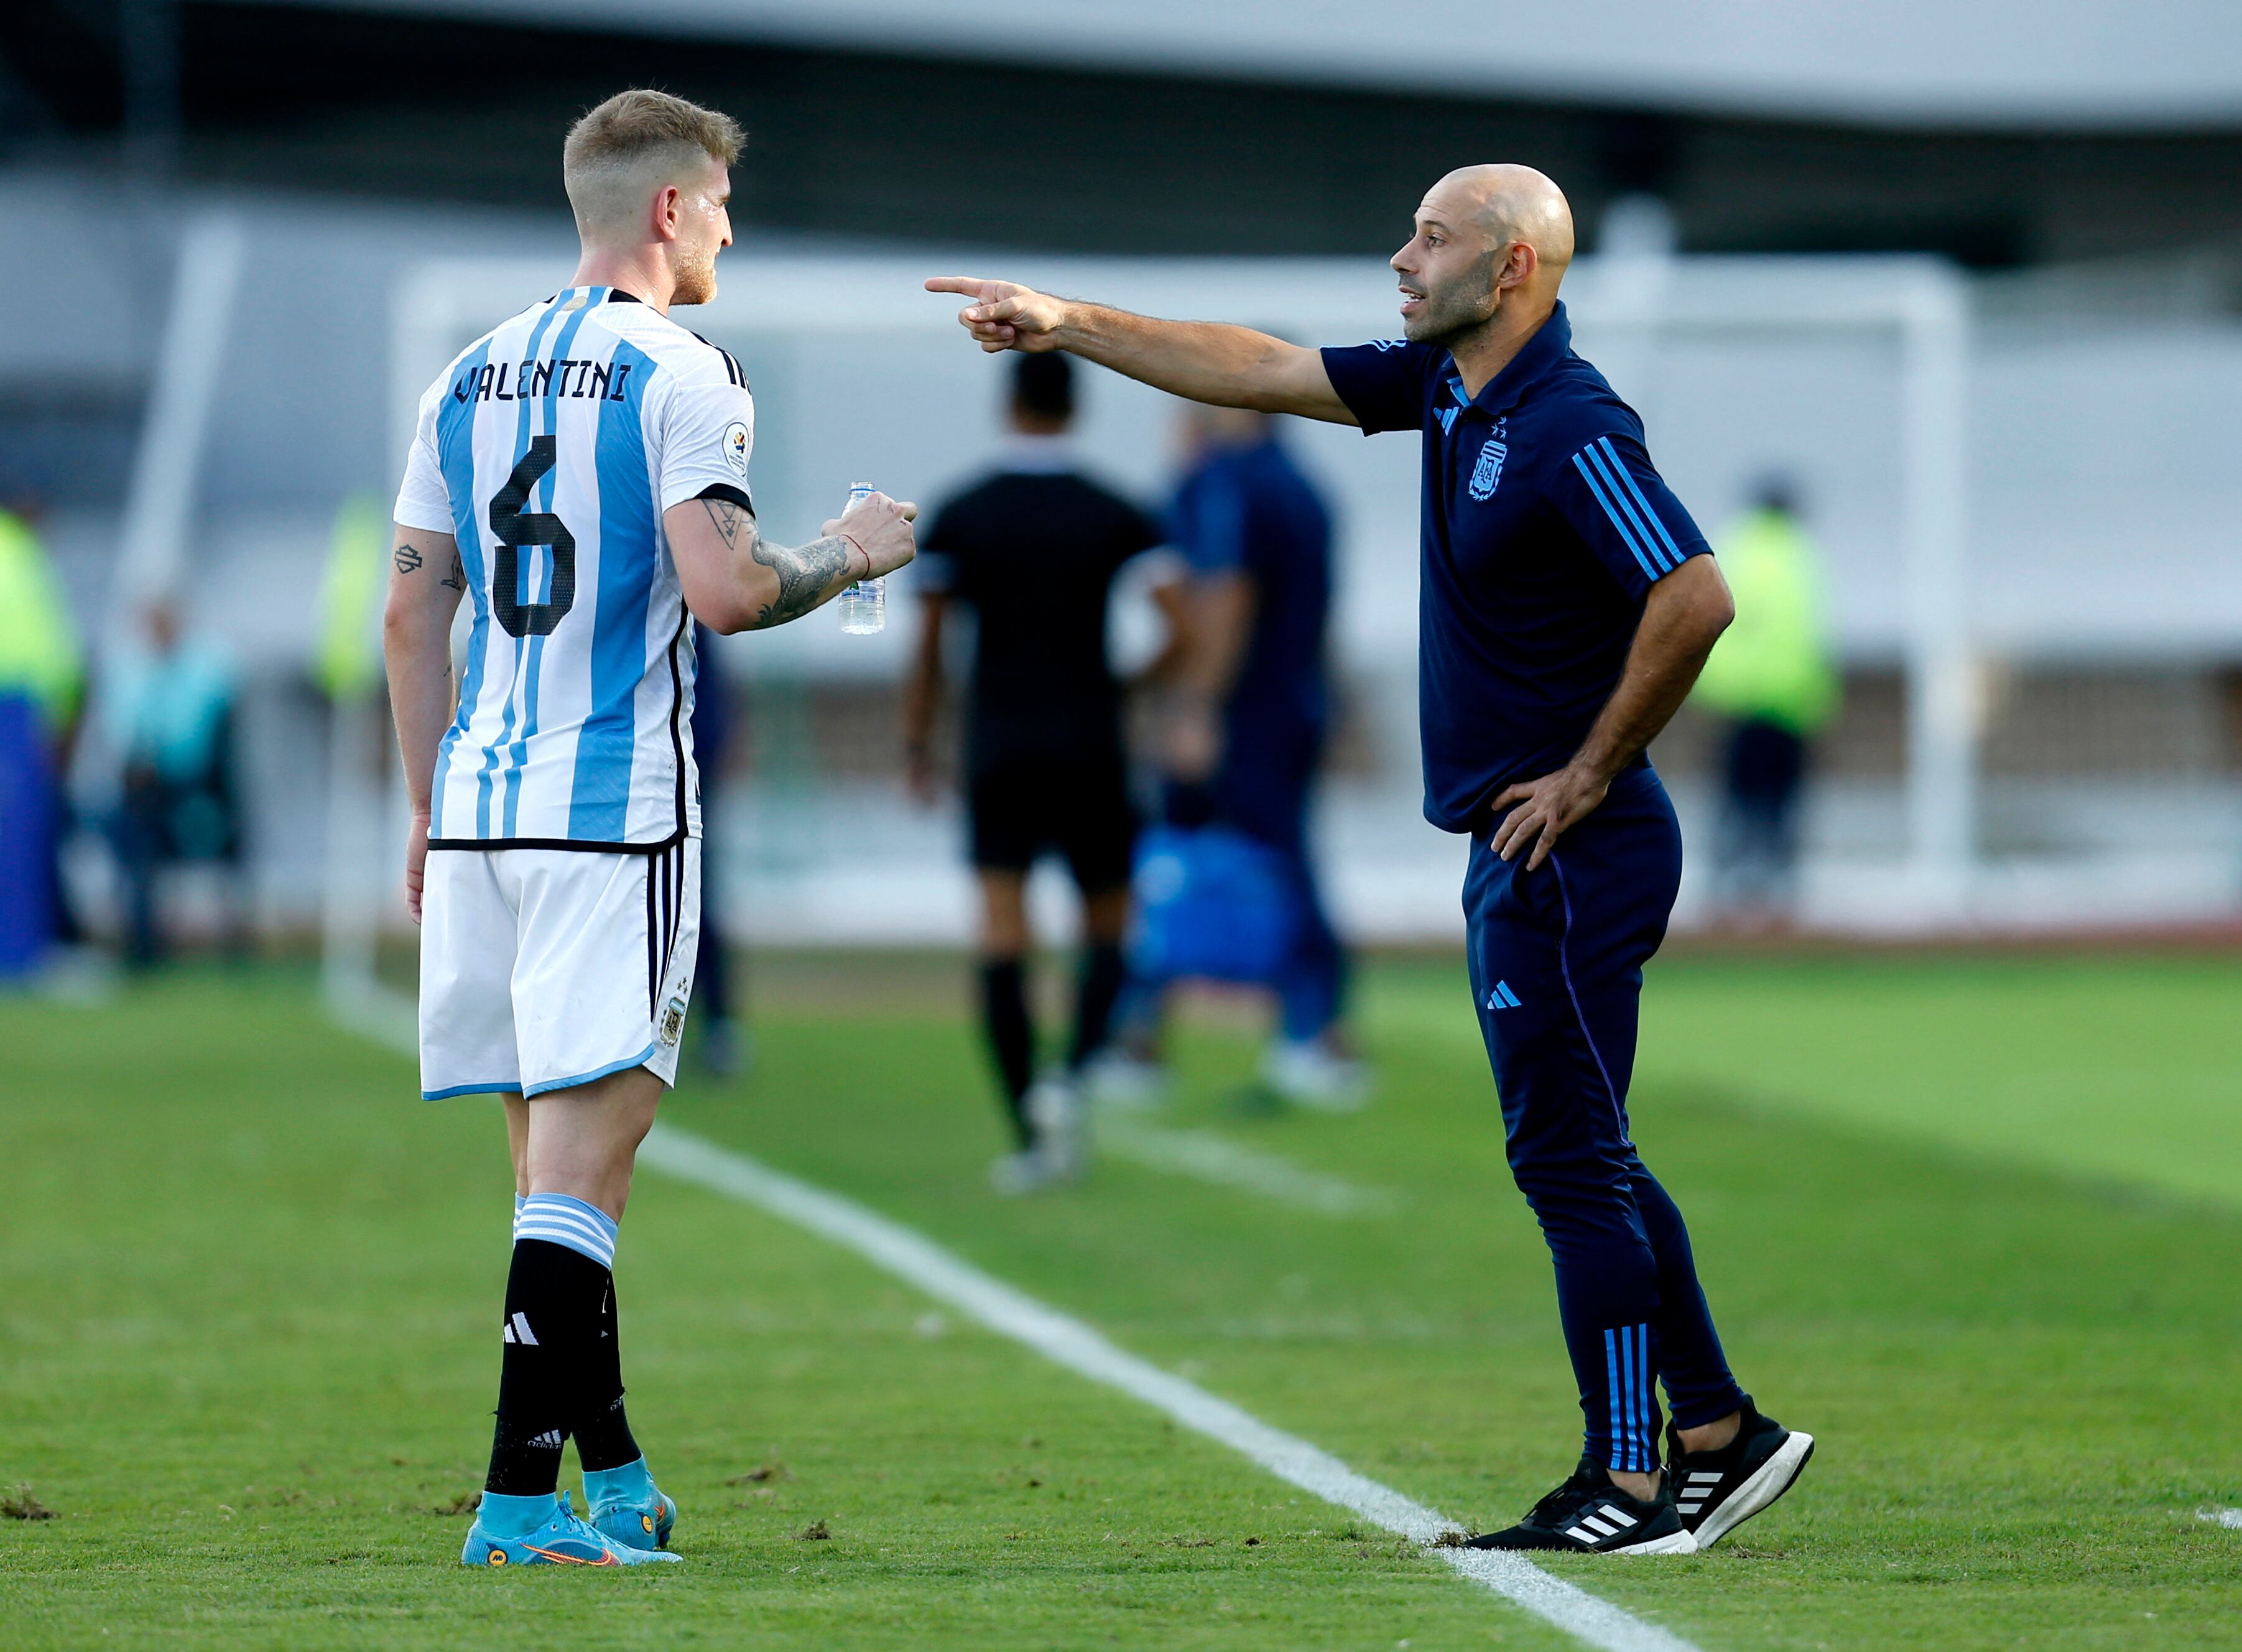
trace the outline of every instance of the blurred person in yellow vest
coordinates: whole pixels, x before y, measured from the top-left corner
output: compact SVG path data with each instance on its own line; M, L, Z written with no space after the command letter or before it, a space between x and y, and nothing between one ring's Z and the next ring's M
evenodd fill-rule
M1756 490L1754 504L1718 541L1715 554L1734 596L1735 620L1715 644L1695 688L1695 702L1724 720L1722 811L1716 843L1716 899L1725 916L1749 923L1780 923L1788 917L1796 897L1799 804L1808 772L1810 741L1836 710L1840 691L1822 622L1819 552L1802 527L1795 489L1786 479L1769 479Z
M387 500L374 494L347 496L339 508L331 533L328 555L318 599L318 638L312 661L312 677L322 693L334 702L350 702L384 687L379 620L389 572L392 534Z
M0 508L0 980L22 976L38 967L55 941L74 939L57 861L64 829L62 776L82 704L84 675L76 625L34 523L36 510Z

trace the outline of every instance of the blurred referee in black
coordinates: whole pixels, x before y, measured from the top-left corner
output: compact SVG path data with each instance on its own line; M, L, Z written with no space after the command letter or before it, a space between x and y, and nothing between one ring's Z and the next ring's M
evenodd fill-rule
M915 581L923 598L917 649L903 695L903 731L911 787L923 802L933 799L936 770L930 745L942 688L943 626L953 606L970 607L977 619L962 766L970 819L971 855L983 898L980 943L983 1026L1017 1146L991 1171L1000 1190L1022 1192L1078 1177L1085 1156L1077 1073L1102 1044L1125 974L1122 953L1136 822L1129 796L1121 723L1121 689L1108 660L1107 614L1115 575L1126 562L1163 543L1162 530L1140 509L1082 474L1066 434L1076 410L1071 361L1053 353L1018 359L1009 412L1011 439L996 471L943 506L921 539ZM1084 942L1065 1069L1039 1079L1024 968L1030 939L1024 897L1028 870L1047 850L1064 855L1083 899Z

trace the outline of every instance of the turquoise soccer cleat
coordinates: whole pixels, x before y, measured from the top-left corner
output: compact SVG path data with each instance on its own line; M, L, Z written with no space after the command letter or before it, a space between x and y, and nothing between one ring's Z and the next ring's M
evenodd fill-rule
M646 1551L666 1551L677 1512L675 1501L657 1490L648 1501L609 1498L593 1504L589 1522L600 1534L615 1543Z
M498 1569L514 1565L554 1564L608 1566L679 1561L681 1557L652 1548L628 1545L610 1537L574 1514L567 1493L561 1492L553 1518L527 1535L506 1536L490 1532L479 1518L468 1533L461 1558L466 1566Z
M641 1551L666 1550L677 1514L676 1503L654 1487L642 1459L614 1470L586 1473L585 1480L590 1524L610 1541Z

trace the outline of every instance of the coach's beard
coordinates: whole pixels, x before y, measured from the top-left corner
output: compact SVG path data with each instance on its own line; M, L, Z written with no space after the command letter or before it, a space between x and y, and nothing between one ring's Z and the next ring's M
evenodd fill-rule
M1466 335L1494 320L1500 306L1502 293L1493 283L1496 254L1489 253L1466 275L1440 290L1425 289L1426 308L1420 314L1404 319L1404 334L1410 341L1437 346L1452 346Z

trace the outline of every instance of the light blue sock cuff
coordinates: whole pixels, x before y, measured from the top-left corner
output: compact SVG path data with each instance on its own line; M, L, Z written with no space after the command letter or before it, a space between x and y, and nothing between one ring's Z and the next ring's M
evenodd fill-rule
M584 1472L584 1487L587 1503L595 1508L604 1501L621 1501L636 1505L650 1503L657 1493L643 1456L631 1462L611 1469Z
M537 1239L560 1245L574 1250L604 1267L611 1269L618 1229L616 1222L594 1205L567 1195L549 1192L529 1194L517 1216L514 1234L516 1240Z
M485 1491L477 1511L477 1521L489 1534L509 1538L526 1536L549 1522L557 1514L557 1493L530 1496L509 1495Z

